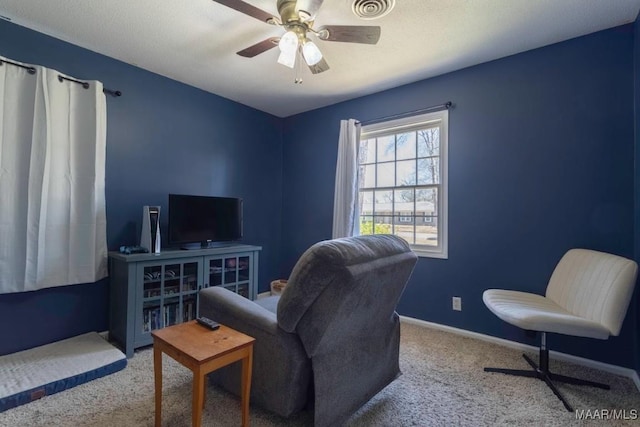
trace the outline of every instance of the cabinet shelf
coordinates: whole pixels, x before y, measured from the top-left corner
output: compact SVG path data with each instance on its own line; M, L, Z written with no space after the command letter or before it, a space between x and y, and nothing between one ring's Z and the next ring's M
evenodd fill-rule
M226 245L221 247L195 250L167 250L157 254L138 254L126 255L115 252L109 252L110 270L110 315L109 326L110 338L122 347L129 358L136 348L152 344L150 331L197 318L198 314L199 290L211 286L224 287L251 299L255 299L258 276L259 252L262 247L246 245Z

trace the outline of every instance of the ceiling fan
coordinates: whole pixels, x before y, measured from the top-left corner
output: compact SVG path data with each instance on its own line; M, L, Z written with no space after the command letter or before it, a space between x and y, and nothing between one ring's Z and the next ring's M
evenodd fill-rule
M299 53L313 74L317 74L326 71L330 68L316 44L310 39L310 35L316 36L318 40L370 44L376 44L380 37L381 30L379 26L330 25L314 28L314 21L318 11L324 0L277 0L277 9L280 16L275 16L241 0L212 0L266 23L282 27L287 31L280 37L272 37L255 44L238 52L239 56L251 58L279 45L280 53L277 62L293 69Z

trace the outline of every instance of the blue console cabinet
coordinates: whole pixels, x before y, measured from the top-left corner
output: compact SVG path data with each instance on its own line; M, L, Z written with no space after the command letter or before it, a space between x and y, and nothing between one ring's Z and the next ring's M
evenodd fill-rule
M165 250L158 254L136 254L126 255L116 252L109 252L110 290L109 338L121 346L128 357L133 356L134 349L152 344L151 331L193 319L198 316L198 293L201 289L213 286L224 287L252 300L256 298L258 276L259 252L262 247L247 245L229 244L206 249L186 250Z

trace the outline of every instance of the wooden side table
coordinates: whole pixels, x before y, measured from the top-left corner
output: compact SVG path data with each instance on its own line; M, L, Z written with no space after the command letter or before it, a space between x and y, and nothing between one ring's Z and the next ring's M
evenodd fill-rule
M155 427L161 427L162 383L162 351L189 369L193 372L192 425L200 427L205 396L205 377L208 373L242 359L241 397L242 413L242 426L249 426L249 402L252 368L253 346L255 339L223 325L217 330L213 331L199 324L195 321L190 321L150 332L153 338L155 389Z

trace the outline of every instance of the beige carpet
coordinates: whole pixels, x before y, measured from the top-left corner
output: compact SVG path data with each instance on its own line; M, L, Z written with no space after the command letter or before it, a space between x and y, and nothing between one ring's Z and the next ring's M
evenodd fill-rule
M606 425L640 425L638 420L576 421L575 414L568 412L542 381L482 372L484 366L523 368L528 366L518 351L420 326L402 323L401 368L403 374L351 417L348 426L484 426L507 425L515 426ZM125 369L114 374L5 412L0 414L0 425L13 427L56 426L152 426L154 418L154 397L152 351L144 348L135 354ZM636 411L640 411L640 394L630 379L551 360L551 369L557 372L611 384L611 391L560 384L561 389L577 410L624 410L628 418ZM191 372L165 356L164 365L163 426L189 426L191 421ZM203 416L203 426L236 426L240 424L239 401L233 396L210 386ZM251 407L251 422L252 426L311 426L311 414L303 413L289 420L284 420L255 407Z

